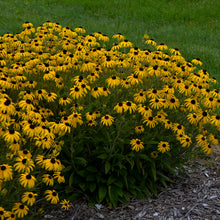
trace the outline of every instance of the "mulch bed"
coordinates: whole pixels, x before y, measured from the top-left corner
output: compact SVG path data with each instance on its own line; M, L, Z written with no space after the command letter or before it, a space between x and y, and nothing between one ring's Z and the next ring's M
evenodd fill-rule
M181 178L176 179L174 183L170 184L166 190L160 193L156 198L143 200L139 200L133 197L129 203L125 205L122 205L114 209L100 205L97 205L93 207L89 207L86 202L87 201L81 200L75 201L69 211L64 211L57 208L49 211L48 213L43 216L42 220L50 219L57 220L98 220L102 219L107 220L148 220L152 219L157 220L189 220L193 219L197 220L201 219L216 220L220 219L220 161L216 160L212 162L212 166L207 165L207 161L197 161L183 167L184 173Z

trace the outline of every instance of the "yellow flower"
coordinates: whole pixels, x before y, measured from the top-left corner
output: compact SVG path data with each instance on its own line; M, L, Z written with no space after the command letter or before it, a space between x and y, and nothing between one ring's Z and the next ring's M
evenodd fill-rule
M12 209L12 212L18 216L18 218L22 218L26 215L28 214L29 208L25 205L24 205L21 203L15 203Z
M3 220L4 220L7 214L6 210L2 207L0 207L0 219Z
M43 162L43 166L44 166L46 170L51 171L60 171L62 170L62 166L60 160L56 158L53 158L49 159L45 159Z
M150 154L153 159L156 159L158 157L158 153L156 151L152 151L154 152L150 152L152 153Z
M136 126L135 128L135 132L138 133L143 133L144 132L144 128L141 124L140 126Z
M3 136L5 141L9 143L13 143L14 141L17 142L20 140L21 136L21 134L13 129L8 129L10 130L7 130Z
M139 150L144 148L143 143L140 139L132 139L130 142L131 147L132 145L132 150L134 150L138 152Z
M62 172L54 172L53 177L54 175L55 180L56 178L59 184L61 183L64 183L65 181L65 180L64 176Z
M27 203L27 205L32 206L34 203L36 199L37 194L32 192L25 192L22 196L22 203L28 202Z
M42 181L48 186L53 186L54 185L54 181L53 177L49 174L44 174L42 177Z
M123 112L124 108L124 103L120 102L121 103L117 103L117 104L114 108L114 109L116 112L121 114Z
M58 193L54 190L47 190L45 191L46 197L45 195L46 200L51 202L51 204L57 204L59 201Z
M111 126L114 121L114 118L111 116L107 114L108 115L103 116L101 119L101 123L106 126Z
M166 153L165 152L170 150L170 147L168 142L161 141L158 145L158 151L162 153Z
M108 87L109 87L112 88L110 87L114 88L119 85L120 85L121 82L119 77L115 76L111 76L113 77L108 78L106 81L108 85Z
M11 180L13 179L13 175L12 168L10 165L6 164L2 164L1 166L0 164L0 180L7 181Z
M66 199L63 200L59 203L63 206L60 207L66 210L66 211L70 209L69 208L72 206L68 203L71 201L67 201Z
M26 174L21 174L20 179L19 177L20 183L23 187L27 187L26 186L30 189L34 187L35 186L36 178L28 173L24 173Z
M15 171L17 171L21 173L22 172L31 173L29 172L33 171L34 167L35 167L34 163L32 159L26 156L20 156L15 158L16 163L14 165Z

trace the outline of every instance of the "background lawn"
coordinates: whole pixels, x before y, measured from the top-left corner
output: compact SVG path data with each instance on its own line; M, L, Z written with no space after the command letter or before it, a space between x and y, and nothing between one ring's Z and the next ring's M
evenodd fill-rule
M74 28L78 26L82 26L86 29L88 34L99 31L111 37L114 34L119 32L126 36L128 40L132 41L134 45L143 48L143 37L146 33L159 44L164 43L170 47L179 49L183 56L188 60L195 58L200 58L204 63L203 68L205 69L220 82L220 0L112 0L110 1L104 0L13 0L0 0L0 35L9 32L14 34L22 30L21 25L27 21L34 23L35 28L48 20L59 23L63 26Z

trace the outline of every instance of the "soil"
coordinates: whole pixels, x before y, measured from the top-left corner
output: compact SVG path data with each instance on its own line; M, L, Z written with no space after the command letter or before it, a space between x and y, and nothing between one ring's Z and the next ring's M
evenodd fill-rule
M94 207L89 207L85 200L78 200L73 203L69 211L64 211L57 207L52 209L48 209L48 212L43 215L42 220L50 219L57 220L98 220L102 219L107 220L148 220L152 219L157 220L211 220L220 220L220 146L215 146L211 157L197 160L184 166L183 165L184 173L182 177L177 179L155 198L143 200L139 200L132 196L130 203L123 205L121 205L115 209L96 204Z

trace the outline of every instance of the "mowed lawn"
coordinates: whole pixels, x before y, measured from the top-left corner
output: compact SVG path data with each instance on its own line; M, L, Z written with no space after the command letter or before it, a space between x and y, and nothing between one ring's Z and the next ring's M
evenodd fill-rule
M86 29L88 34L96 32L101 32L111 37L115 33L121 33L137 47L144 48L144 42L143 37L146 33L159 44L164 43L170 47L179 49L183 56L188 60L195 58L200 58L204 63L203 68L205 69L220 82L220 0L110 0L112 1L103 0L10 0L4 1L0 0L0 35L9 32L14 34L22 30L21 25L27 21L34 23L35 28L48 20L59 23L63 26L74 28L78 26L82 26Z

